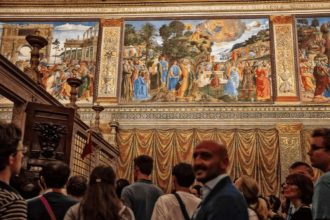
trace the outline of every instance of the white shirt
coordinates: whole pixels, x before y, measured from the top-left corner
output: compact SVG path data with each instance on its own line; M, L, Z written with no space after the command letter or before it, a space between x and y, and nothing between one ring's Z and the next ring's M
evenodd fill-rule
M167 194L158 198L158 199L154 207L153 213L151 219L152 220L183 220L184 218L179 204L177 200L173 194ZM194 195L190 193L181 191L177 191L178 196L179 195L183 202L188 213L189 217L191 217L199 204L201 200Z

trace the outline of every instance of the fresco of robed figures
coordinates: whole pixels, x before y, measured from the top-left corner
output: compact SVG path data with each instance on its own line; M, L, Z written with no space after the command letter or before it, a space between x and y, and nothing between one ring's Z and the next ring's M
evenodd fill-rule
M330 76L329 72L330 56L330 17L301 17L296 19L296 27L298 39L299 63L299 70L301 82L301 96L303 101L310 102L330 102Z
M124 22L124 41L121 83L121 102L127 103L135 102L247 102L254 103L272 101L272 91L271 72L269 19L264 18L258 19L218 19L196 20L132 20Z
M49 44L40 50L40 63L38 68L42 74L42 83L46 91L63 103L69 103L70 91L70 86L66 83L67 78L74 76L82 80L82 84L78 89L78 102L83 103L92 103L93 95L93 87L96 65L96 60L98 33L99 26L98 22L0 22L0 53L22 70L30 66L29 60L30 60L31 47L25 39L28 34L35 34L37 30L40 36L45 37Z

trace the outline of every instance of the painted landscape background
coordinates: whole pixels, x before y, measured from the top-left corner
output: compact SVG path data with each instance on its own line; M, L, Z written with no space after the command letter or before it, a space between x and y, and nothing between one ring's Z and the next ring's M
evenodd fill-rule
M127 102L224 102L263 102L272 100L271 76L269 19L212 19L210 20L145 20L125 21L123 59L121 87L121 102Z
M74 73L77 77L82 79L83 83L78 90L78 102L83 103L92 103L93 95L93 87L95 75L96 63L97 43L99 28L98 22L0 22L0 53L20 68L22 71L29 66L31 47L25 39L28 34L34 34L38 30L41 36L45 37L48 41L48 45L40 50L41 60L39 70L43 75L42 82L46 90L61 102L68 103L70 94L70 87L66 82L67 78L71 77Z
M301 82L301 93L302 101L311 102L330 102L330 82L329 78L330 76L329 72L330 56L330 17L302 17L300 18L296 18L297 34L298 38L299 60L299 66Z

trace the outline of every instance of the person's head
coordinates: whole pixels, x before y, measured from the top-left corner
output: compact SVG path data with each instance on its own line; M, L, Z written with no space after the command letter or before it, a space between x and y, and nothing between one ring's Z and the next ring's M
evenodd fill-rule
M68 179L70 174L70 170L69 166L65 163L61 161L53 161L46 163L43 167L40 173L40 180L45 184L47 188L55 188L59 189L64 187Z
M120 201L116 194L115 187L115 180L116 176L114 170L109 166L98 166L93 169L90 175L89 182L89 186L86 193L82 199L81 204L82 214L84 219L119 219Z
M80 199L85 193L87 189L87 178L83 176L79 175L75 175L70 177L66 185L66 188L67 194L75 198Z
M314 130L311 136L310 145L310 149L308 152L312 166L321 170L325 172L330 170L330 129L324 128L320 128L322 129L318 129Z
M274 213L277 213L278 212L281 205L281 202L279 198L274 195L270 195L267 197L270 208Z
M124 187L128 186L130 184L128 180L126 179L118 179L116 182L116 193L119 198L121 197L121 193Z
M150 156L146 155L140 155L134 159L134 171L135 178L137 177L138 173L139 173L143 174L147 176L151 175L153 167L153 160Z
M252 178L244 175L240 177L235 181L235 185L237 188L243 195L245 199L248 204L254 204L258 202L259 191L259 187L256 181Z
M20 140L21 140L21 130L12 123L8 123L0 122L0 172L7 170L11 174L8 176L14 175L19 173L22 165L23 155L24 151L23 146Z
M207 141L203 141L197 145L194 151L193 156L194 165L193 166L197 180L203 183L205 183L213 179L219 175L225 173L229 163L227 150L225 144L219 144L213 141L205 140Z
M301 200L302 203L307 205L311 203L312 201L313 192L313 188L314 188L312 180L304 175L300 174L290 174L290 175L286 177L286 181L284 185L284 196L288 199L292 201L293 200L297 200L297 199Z
M172 170L172 174L174 178L174 186L179 185L177 186L188 188L193 184L195 179L195 175L193 169L191 165L187 163L180 163L176 165L175 165Z
M201 190L202 186L197 184L196 184L191 187L190 192L196 196L196 197L200 198L201 196Z
M314 175L314 174L313 170L311 166L305 162L301 161L297 161L292 164L291 165L289 168L289 174L298 173L298 174L302 174L312 179L313 179Z

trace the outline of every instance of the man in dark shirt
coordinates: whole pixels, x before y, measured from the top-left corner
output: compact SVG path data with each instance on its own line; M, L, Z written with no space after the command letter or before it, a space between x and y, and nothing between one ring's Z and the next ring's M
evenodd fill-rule
M28 206L28 220L39 220L41 219L46 220L50 220L54 219L54 217L58 220L62 220L64 217L68 209L73 205L77 203L76 201L65 195L64 195L62 191L67 181L70 174L70 169L68 165L62 162L58 161L54 161L46 164L42 169L40 173L40 180L41 184L46 186L46 190L44 194L40 196L27 200Z
M133 210L136 220L150 220L153 210L155 204L158 198L163 195L163 191L158 187L151 182L150 177L153 167L153 160L150 156L142 155L134 159L134 178L136 182L124 188L122 192L121 197L125 204Z

